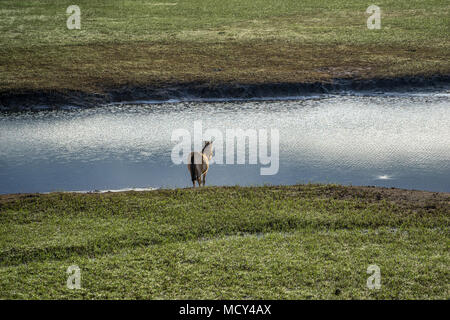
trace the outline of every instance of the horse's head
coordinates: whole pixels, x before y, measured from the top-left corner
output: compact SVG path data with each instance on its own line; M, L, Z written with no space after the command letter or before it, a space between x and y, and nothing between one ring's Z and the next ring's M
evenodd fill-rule
M205 146L203 148L202 153L206 155L207 156L209 160L211 160L213 153L213 141L205 141Z

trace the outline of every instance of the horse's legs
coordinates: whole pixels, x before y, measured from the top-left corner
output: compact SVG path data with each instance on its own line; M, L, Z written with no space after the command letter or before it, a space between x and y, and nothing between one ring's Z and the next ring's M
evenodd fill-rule
M203 176L203 186L205 186L206 180L206 172Z
M201 176L197 178L199 179L197 181L200 188L202 185L202 180Z
M195 180L191 182L193 183L193 188L195 188Z

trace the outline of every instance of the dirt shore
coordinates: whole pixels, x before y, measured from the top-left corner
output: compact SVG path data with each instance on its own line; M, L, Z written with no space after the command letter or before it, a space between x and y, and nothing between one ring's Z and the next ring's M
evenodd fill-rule
M412 92L418 90L426 91L450 90L450 75L434 75L436 76L424 77L417 76L411 77L360 79L334 79L330 81L294 83L287 82L269 83L235 83L211 84L199 82L185 83L172 83L144 86L110 88L101 93L92 93L70 90L12 90L0 92L0 111L17 111L47 109L56 109L69 106L86 107L100 106L105 104L138 101L164 102L170 100L190 101L198 99L234 99L273 98L291 97L318 94L349 92Z

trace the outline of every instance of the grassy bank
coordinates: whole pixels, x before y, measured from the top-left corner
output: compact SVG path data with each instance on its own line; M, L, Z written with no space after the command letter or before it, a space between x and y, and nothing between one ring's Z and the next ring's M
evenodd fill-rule
M281 187L208 187L201 190L165 190L108 194L80 194L58 193L43 195L0 195L0 298L147 298L184 298L315 299L386 298L402 299L421 298L428 299L449 299L449 250L450 194L375 188L345 187L330 185L301 185ZM77 290L66 289L66 270L71 265L79 265L82 277L82 288ZM368 265L381 267L381 290L369 290L366 286Z
M73 1L2 0L0 4L0 93L47 90L53 91L77 90L90 93L103 93L114 88L144 86L161 87L182 83L203 83L213 85L228 83L269 83L278 82L297 83L329 80L333 78L359 79L450 74L449 5L446 0L418 1L404 0L392 1L384 0L375 2L382 9L382 29L369 31L366 26L368 2L364 1L313 0L301 1L296 0L218 1L203 0L155 1L105 1L79 0L75 2L81 9L81 30L67 30L66 25L66 9Z

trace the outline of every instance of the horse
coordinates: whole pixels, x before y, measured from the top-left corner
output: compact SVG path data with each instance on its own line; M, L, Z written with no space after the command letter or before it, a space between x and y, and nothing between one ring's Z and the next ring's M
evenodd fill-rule
M209 167L209 160L211 160L213 153L213 147L212 145L213 141L206 141L204 146L201 152L192 152L189 154L187 167L190 173L192 182L193 184L193 188L195 188L195 181L197 181L199 186L205 186L206 179L206 175L208 171Z

